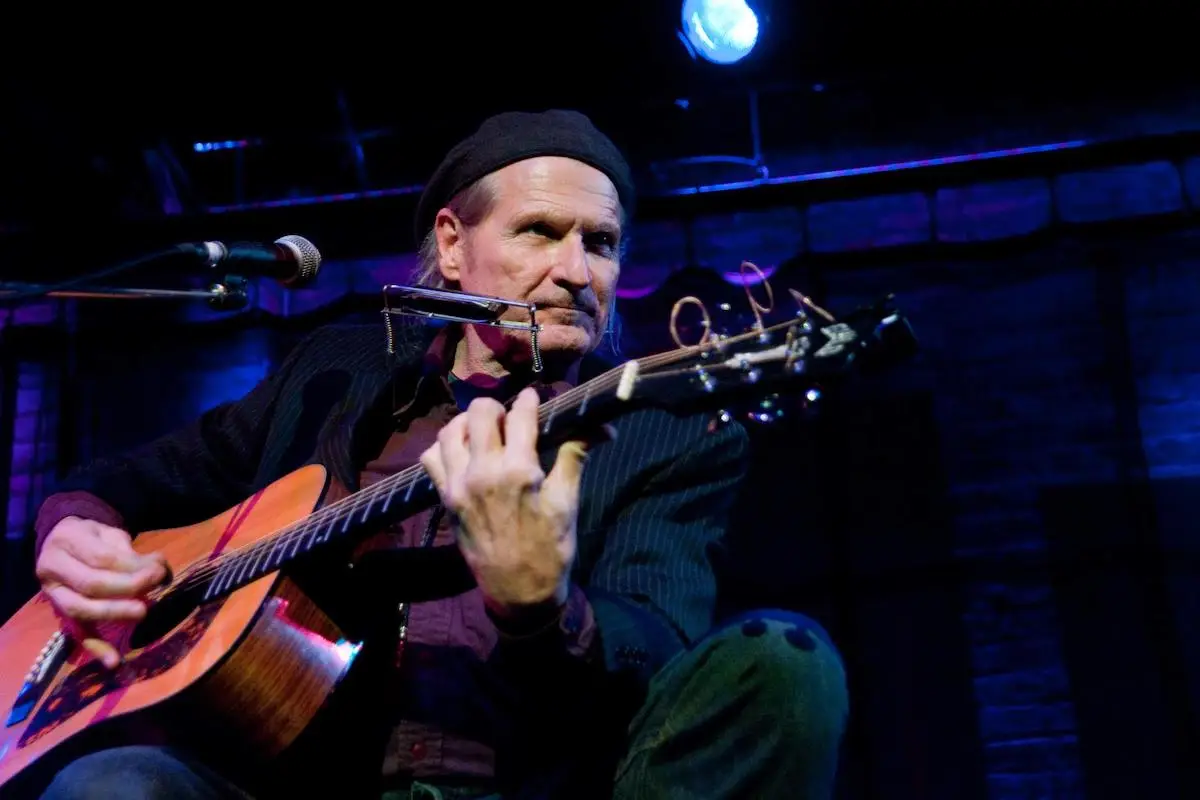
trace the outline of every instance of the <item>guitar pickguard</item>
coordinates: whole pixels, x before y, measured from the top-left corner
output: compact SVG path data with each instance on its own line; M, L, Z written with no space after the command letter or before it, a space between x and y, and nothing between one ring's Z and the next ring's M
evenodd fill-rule
M167 636L141 649L128 653L121 667L111 670L94 660L78 667L52 691L38 710L18 741L18 747L28 746L56 728L66 720L96 700L163 673L184 659L201 638L225 602L221 600L203 605Z

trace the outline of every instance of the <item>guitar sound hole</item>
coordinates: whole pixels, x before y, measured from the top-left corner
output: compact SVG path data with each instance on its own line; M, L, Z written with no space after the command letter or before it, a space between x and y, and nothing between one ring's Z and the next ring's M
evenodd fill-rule
M197 607L194 597L190 597L188 592L179 591L169 593L148 608L146 616L133 630L129 642L131 648L143 648L164 637L185 620Z

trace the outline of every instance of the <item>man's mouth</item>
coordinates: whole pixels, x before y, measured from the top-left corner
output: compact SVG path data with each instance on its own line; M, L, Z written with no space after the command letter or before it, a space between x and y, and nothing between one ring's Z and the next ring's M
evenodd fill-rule
M538 310L544 310L553 309L578 312L595 317L595 310L589 307L566 304L537 304Z

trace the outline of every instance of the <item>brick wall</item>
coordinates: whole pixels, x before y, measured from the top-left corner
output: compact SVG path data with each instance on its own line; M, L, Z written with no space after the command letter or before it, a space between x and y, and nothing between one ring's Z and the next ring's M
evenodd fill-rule
M1195 476L1200 455L1200 345L1200 238L1191 232L1115 234L1086 226L1188 215L1200 196L1200 159L1128 165L1058 176L836 202L803 209L777 209L661 226L663 237L634 242L665 271L716 252L688 238L690 229L720 243L720 262L732 267L742 257L766 266L784 265L773 279L778 295L785 284L818 294L840 309L893 290L921 336L925 353L907 380L909 388L933 393L939 456L946 472L958 574L990 577L961 580L961 618L965 626L988 795L997 799L1120 796L1123 790L1176 789L1170 741L1158 752L1124 753L1125 767L1094 752L1085 769L1071 675L1064 654L1064 630L1085 620L1062 615L1076 589L1056 581L1049 563L1045 495L1062 486L1118 487L1121 480ZM1171 711L1138 694L1154 692L1148 683L1123 686L1111 704L1145 704L1123 737L1157 736L1170 722ZM954 771L947 753L929 755L924 765L910 752L890 777L927 797L951 797L961 787L932 789L924 770ZM920 250L930 244L980 244L1046 232L1054 225L1063 235L1043 246L979 258L979 250ZM875 716L873 748L901 748L913 730ZM664 344L659 315L630 324L641 345ZM1126 388L1137 399L1132 419L1123 419L1119 396ZM1088 641L1086 659L1101 664L1108 658L1102 642ZM911 624L884 604L874 611L894 624ZM872 676L904 668L894 662L888 666L858 665ZM1105 775L1123 771L1129 784L1105 785ZM1089 666L1075 680L1101 679L1104 673ZM1127 326L1127 339L1113 343L1113 326ZM1146 628L1146 618L1130 617L1122 622ZM885 639L886 623L867 624ZM789 214L804 223L788 226L781 221ZM1123 357L1131 360L1130 375L1120 371ZM915 577L907 586L915 594L923 591ZM909 654L909 672L921 656ZM1113 319L1113 302L1125 319ZM1148 643L1143 661L1154 660Z

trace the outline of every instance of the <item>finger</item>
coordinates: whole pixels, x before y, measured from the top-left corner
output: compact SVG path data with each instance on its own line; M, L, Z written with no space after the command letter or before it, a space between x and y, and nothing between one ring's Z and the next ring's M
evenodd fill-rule
M467 414L460 414L448 423L438 434L438 444L441 461L444 471L446 489L454 481L459 480L466 469L469 462L469 453L465 442L467 419Z
M131 554L144 562L148 560L155 560L169 567L165 556L157 552L145 553L139 552L135 546L133 537L123 529L95 522L94 529L99 539L121 553Z
M591 429L560 446L554 466L547 478L547 482L553 490L564 491L577 495L583 470L593 448L602 443L615 440L617 436L616 430L612 425L607 424Z
M149 573L149 586L170 584L173 578L173 570L166 556L160 552L140 553L134 548L132 537L122 529L102 524L95 523L98 538L123 553L131 553L138 563L137 572L145 571Z
M468 529L463 523L461 518L451 512L450 519L451 527L455 535L455 540L464 556L472 556L477 544Z
M420 462L439 493L443 493L446 483L446 472L445 465L442 459L440 446L436 444L426 449L420 457Z
M131 535L120 528L94 522L89 526L100 540L109 544L115 549L136 553L133 547Z
M111 533L101 533L95 529L94 535L64 537L60 545L78 560L93 568L127 572L134 572L144 566L144 559L132 547L128 540L122 541L119 536Z
M505 444L509 452L523 455L536 453L539 423L538 414L540 400L536 390L532 388L526 388L518 395L504 420L505 430Z
M100 638L89 637L83 638L80 643L83 648L104 665L107 669L113 669L120 665L122 659L118 650L110 643Z
M95 568L77 559L67 550L55 549L44 554L40 577L46 581L63 584L84 596L96 599L123 598L135 598L156 585L162 580L164 569L158 561L151 560L142 568L133 572L120 572Z
M57 609L66 617L82 622L115 621L136 621L142 619L146 612L146 606L144 602L134 599L95 599L86 597L66 585L57 585L44 590Z
M472 402L467 411L467 432L468 452L474 458L499 452L504 444L502 436L501 421L505 413L503 406L492 398L478 398Z
M570 440L559 447L555 463L543 486L544 490L558 495L572 501L578 497L581 477L588 457L587 442L578 440Z

